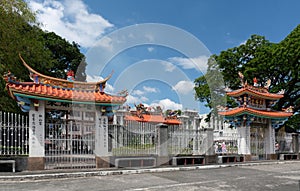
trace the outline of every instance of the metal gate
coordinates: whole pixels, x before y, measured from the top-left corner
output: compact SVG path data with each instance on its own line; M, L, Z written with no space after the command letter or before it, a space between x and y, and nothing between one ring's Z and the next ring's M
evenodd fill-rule
M59 124L47 123L45 131L45 169L50 169L73 168L95 168L95 156L93 152L95 148L95 124L93 123L88 124L82 123L78 123L71 121L67 124Z
M266 159L265 143L264 139L265 131L265 126L263 125L259 126L254 126L250 128L250 145L252 158L257 160L261 160Z

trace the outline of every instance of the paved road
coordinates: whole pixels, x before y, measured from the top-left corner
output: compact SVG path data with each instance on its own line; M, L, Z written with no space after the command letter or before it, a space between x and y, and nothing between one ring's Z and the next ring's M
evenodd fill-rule
M268 165L241 166L213 169L169 172L157 173L132 174L128 175L99 176L91 177L64 179L40 180L34 180L18 182L10 181L4 181L0 182L0 191L23 191L27 190L34 191L92 191L96 190L129 191L140 191L144 190L149 191L159 191L157 190L172 191L180 190L189 191L199 190L216 191L230 191L228 190L236 191L240 190L255 191L280 190L295 191L300 191L300 163L298 162L284 164Z

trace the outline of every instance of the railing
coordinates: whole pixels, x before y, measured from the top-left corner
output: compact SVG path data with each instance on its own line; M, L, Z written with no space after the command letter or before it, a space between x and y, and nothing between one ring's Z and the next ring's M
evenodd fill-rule
M0 156L13 156L28 155L29 153L28 137L29 135L28 120L28 116L23 115L19 114L0 111Z
M131 122L127 122L126 126L112 125L109 126L109 151L115 156L135 156L152 155L157 153L156 141L157 137L156 132L156 128L155 124L138 122L134 121L129 121Z
M111 151L113 156L136 156L153 155L157 155L158 149L158 138L157 127L155 124L139 122L130 121L124 126L111 125L109 129L109 140L111 147L110 151ZM181 126L175 125L168 125L168 138L166 143L168 147L168 155L176 155L205 154L206 152L205 147L202 147L207 140L206 134L200 130L185 129Z
M201 154L205 154L206 152L204 145L204 144L207 140L207 137L204 131L192 129L186 129L181 126L177 126L175 125L173 126L169 126L168 129L169 136L168 140L168 144L169 154L174 155L180 155Z
M238 146L237 148L238 141L237 143L238 138L238 134L236 133L223 133L214 137L214 143L215 153L218 154L234 154L238 153Z

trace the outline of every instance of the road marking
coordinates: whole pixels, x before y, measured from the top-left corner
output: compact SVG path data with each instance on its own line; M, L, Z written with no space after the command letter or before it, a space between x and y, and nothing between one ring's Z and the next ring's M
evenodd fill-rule
M219 181L217 180L212 180L210 181L198 182L184 183L180 183L174 184L162 185L149 187L139 188L126 190L129 191L140 191L152 189L159 189L170 188L175 187L190 186L203 184L208 183L215 183Z

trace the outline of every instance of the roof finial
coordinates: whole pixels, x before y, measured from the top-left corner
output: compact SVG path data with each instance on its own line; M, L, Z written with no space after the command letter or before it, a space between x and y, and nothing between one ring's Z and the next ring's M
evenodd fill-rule
M67 80L71 82L74 82L75 78L74 77L74 72L70 69L67 73Z
M254 77L253 80L253 84L256 88L258 85L257 81L258 83L258 81L256 77Z

